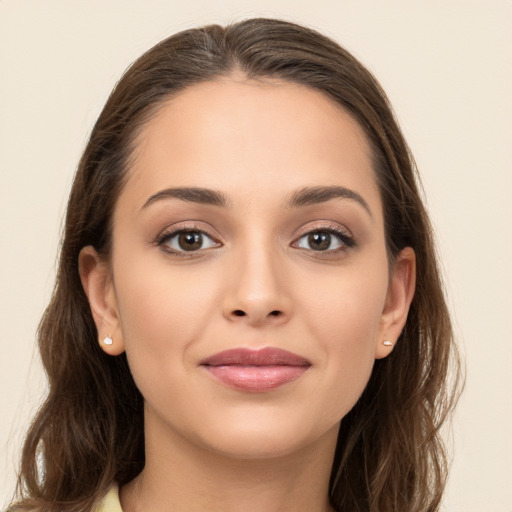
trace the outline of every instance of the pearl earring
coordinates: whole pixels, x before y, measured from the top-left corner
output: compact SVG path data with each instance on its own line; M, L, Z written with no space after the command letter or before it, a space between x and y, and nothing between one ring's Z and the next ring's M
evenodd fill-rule
M113 340L111 336L112 335L108 335L104 338L103 343L103 344L109 346L113 344Z
M388 346L393 346L393 343L392 342L388 340L384 340L383 343L383 345Z

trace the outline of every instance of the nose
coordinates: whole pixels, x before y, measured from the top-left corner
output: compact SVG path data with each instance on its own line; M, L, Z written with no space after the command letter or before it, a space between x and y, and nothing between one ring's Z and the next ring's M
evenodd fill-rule
M285 323L290 319L292 312L292 300L289 292L292 284L288 278L284 263L278 254L273 254L269 251L260 250L238 255L237 260L229 269L228 288L225 295L223 306L223 314L228 320L253 326L278 325Z

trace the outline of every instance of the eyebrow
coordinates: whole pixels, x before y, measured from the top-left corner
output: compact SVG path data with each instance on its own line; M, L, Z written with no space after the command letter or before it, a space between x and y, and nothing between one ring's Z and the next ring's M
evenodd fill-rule
M225 195L220 192L210 189L195 187L178 187L163 190L151 196L144 204L142 208L143 209L160 200L172 198L195 203L224 207L228 206L228 201Z
M306 187L294 193L287 203L287 206L292 208L313 205L323 203L333 199L340 198L353 200L360 204L369 214L372 218L372 213L368 204L361 195L354 191L345 187L339 186L319 186L315 187ZM149 197L141 209L144 209L158 201L168 199L178 199L184 201L221 207L227 207L230 202L226 196L221 192L210 189L198 187L177 187L163 190L156 193Z
M372 218L373 216L371 210L368 204L361 195L354 191L345 187L339 186L318 186L316 187L306 187L294 193L289 201L288 206L293 207L309 206L326 202L332 199L340 198L353 200L360 204L368 213Z

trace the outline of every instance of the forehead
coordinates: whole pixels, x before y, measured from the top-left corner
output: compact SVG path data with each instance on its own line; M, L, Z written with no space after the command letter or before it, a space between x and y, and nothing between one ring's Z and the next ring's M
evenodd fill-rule
M132 205L141 205L148 196L170 186L197 186L222 190L228 194L246 194L250 200L259 194L276 196L308 186L339 185L357 189L369 197L369 201L381 201L372 168L369 144L362 129L352 117L325 94L305 86L276 80L252 81L223 78L190 87L163 103L156 113L141 129L136 140L133 164L129 170L127 184L121 195Z

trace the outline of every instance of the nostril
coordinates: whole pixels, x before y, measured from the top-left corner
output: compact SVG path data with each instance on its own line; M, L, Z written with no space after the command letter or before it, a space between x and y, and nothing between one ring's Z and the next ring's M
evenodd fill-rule
M247 314L244 311L240 310L235 310L234 313L235 316L244 316Z
M274 310L270 312L270 315L274 316L278 316L281 315L281 311L277 310Z

